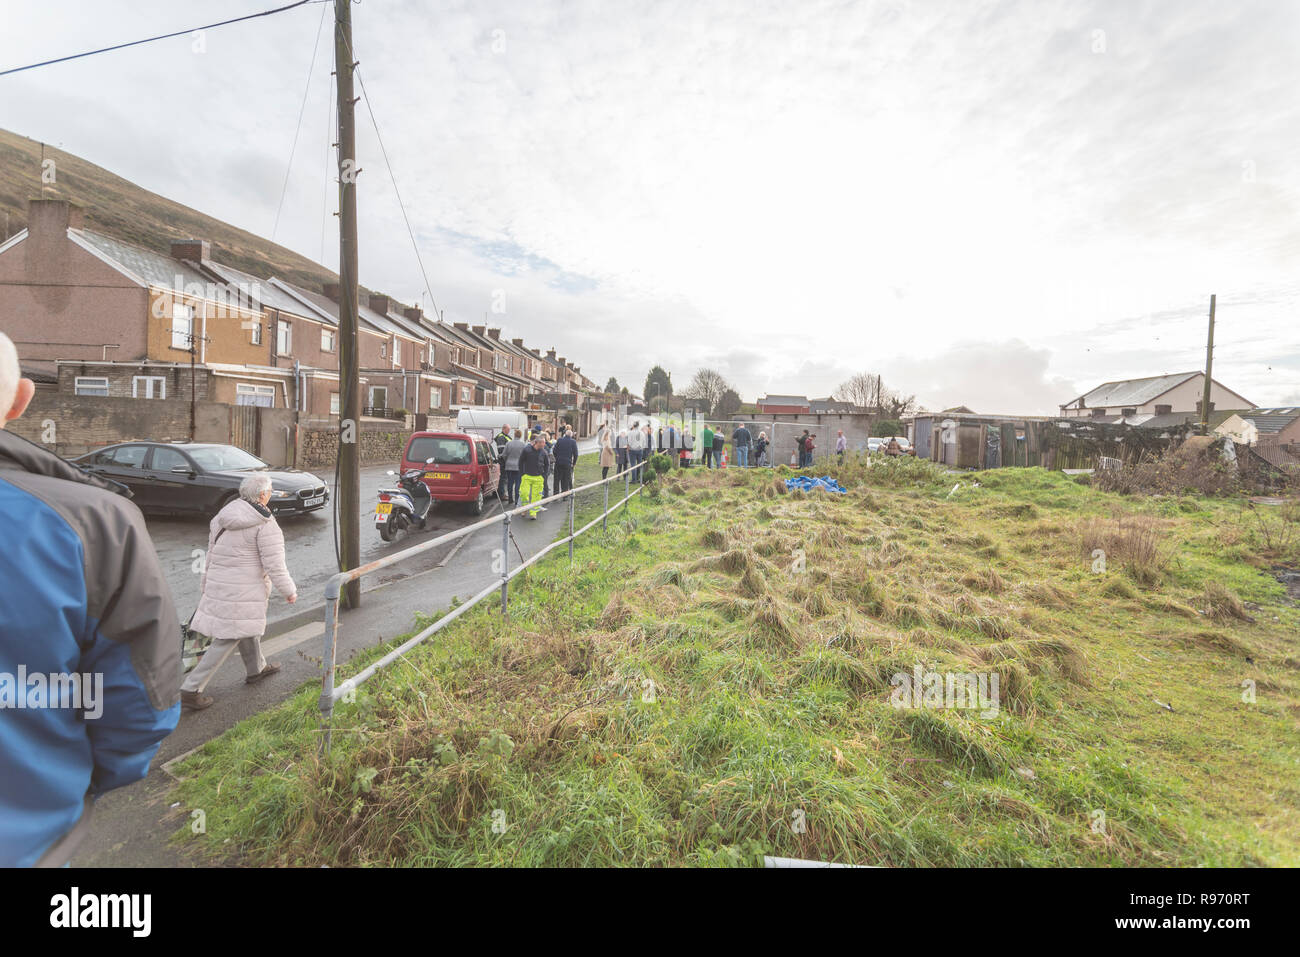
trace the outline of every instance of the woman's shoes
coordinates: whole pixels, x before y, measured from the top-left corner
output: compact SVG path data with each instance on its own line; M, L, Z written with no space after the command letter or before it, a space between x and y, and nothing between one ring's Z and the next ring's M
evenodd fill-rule
M268 663L258 674L246 677L246 683L250 684L255 683L263 679L280 671L282 667L277 663Z
M203 710L210 706L214 703L214 699L197 691L193 691L181 690L181 697L183 710L188 711L198 711Z

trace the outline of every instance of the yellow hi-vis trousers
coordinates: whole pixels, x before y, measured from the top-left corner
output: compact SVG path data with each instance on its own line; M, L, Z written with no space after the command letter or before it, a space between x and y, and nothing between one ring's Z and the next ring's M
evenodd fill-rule
M544 476L523 474L521 478L520 491L520 504L530 504L534 502L538 502L543 498ZM530 517L534 517L538 514L539 508L534 508L529 511Z

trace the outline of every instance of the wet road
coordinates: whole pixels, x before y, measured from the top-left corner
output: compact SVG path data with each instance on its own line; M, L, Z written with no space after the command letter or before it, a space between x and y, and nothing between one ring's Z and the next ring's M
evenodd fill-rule
M299 604L291 607L277 594L272 595L267 619L275 620L322 599L324 584L337 570L333 531L334 473L321 471L315 473L330 489L330 503L326 508L301 516L277 518L285 536L287 564L300 593ZM198 603L202 554L207 545L208 519L147 516L147 525L182 622L188 620ZM385 474L389 466L374 466L361 469L361 561L366 562L478 520L459 503L443 503L435 506L430 528L392 543L383 542L373 524L372 516L378 488L392 485L393 479ZM382 573L374 577L374 583L404 577L436 566L454 545L447 545L413 559L386 579ZM485 510L485 516L494 513L498 507L494 500Z

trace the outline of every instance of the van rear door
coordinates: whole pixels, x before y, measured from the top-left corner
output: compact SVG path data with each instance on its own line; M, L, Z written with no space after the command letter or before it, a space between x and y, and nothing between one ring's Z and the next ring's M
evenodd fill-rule
M454 435L416 435L410 441L404 458L403 467L426 469L424 480L434 498L447 498L463 500L469 489L478 485L470 438Z

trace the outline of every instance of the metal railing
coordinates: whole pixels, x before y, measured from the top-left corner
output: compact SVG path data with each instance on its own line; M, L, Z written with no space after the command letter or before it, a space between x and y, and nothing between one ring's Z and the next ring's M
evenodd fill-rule
M570 562L574 555L574 541L599 523L606 529L608 516L620 507L626 510L628 502L645 488L639 480L633 489L632 475L649 464L644 461L604 479L507 510L498 514L331 577L325 585L325 622L322 687L319 702L324 751L329 749L331 734L330 723L335 703L351 694L361 684L445 627L499 589L503 617L509 617L508 582L560 546L568 544ZM502 567L500 575L492 583L384 656L336 686L335 681L338 626L338 608L343 586L367 575L470 535L498 523L502 525ZM540 506L568 499L569 534L550 543L512 569L509 561L510 525L512 517ZM603 486L604 504L602 514L578 529L574 529L577 494ZM611 506L609 500L610 483L623 479L625 496Z

